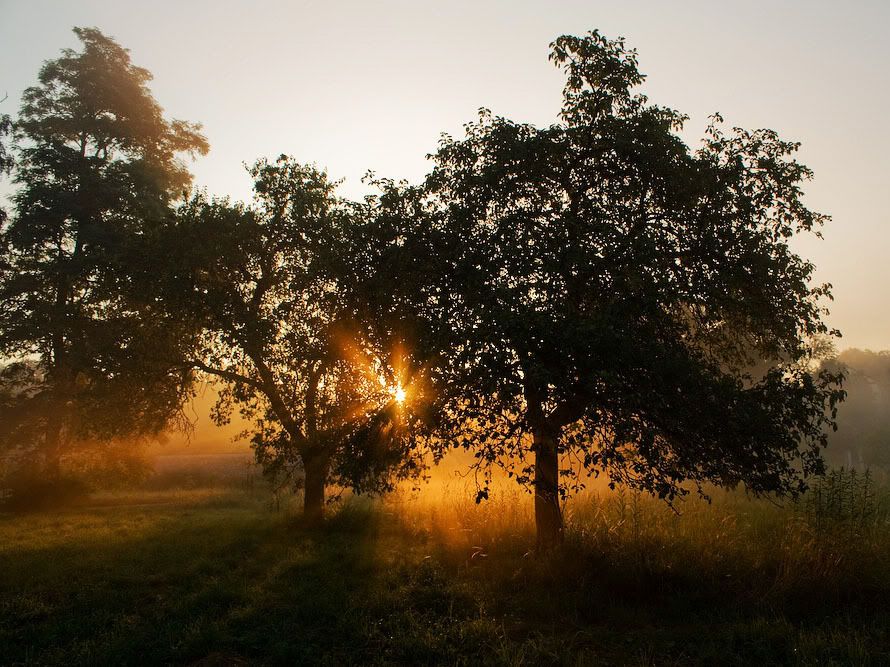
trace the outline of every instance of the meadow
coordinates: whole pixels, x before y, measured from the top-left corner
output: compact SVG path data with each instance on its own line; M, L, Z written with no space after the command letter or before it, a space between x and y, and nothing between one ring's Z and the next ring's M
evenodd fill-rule
M440 481L416 493L405 491L380 499L344 498L332 506L323 528L303 526L296 497L275 498L253 477L238 481L170 473L165 480L135 490L98 494L67 508L0 515L0 664L463 664L467 665L612 664L647 665L734 664L890 664L890 534L885 486L837 472L797 504L752 500L739 493L715 492L712 503L688 500L675 513L658 500L626 491L586 491L566 506L568 532L565 546L544 556L535 555L530 497L508 486L477 506L463 480Z

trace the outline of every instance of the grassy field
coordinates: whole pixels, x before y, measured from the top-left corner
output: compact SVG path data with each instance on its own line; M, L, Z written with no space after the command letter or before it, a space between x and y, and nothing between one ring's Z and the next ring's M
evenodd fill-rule
M507 491L478 507L461 488L436 488L416 498L401 494L376 502L355 499L339 503L322 529L311 530L301 524L292 502L274 512L264 492L220 488L155 490L94 497L88 505L59 511L0 516L0 661L4 664L386 664L741 664L890 664L890 531L879 503L866 512L832 513L814 502L783 508L735 494L719 494L711 505L687 501L679 517L654 500L627 493L582 496L567 508L570 531L564 548L541 559L531 553L530 498Z

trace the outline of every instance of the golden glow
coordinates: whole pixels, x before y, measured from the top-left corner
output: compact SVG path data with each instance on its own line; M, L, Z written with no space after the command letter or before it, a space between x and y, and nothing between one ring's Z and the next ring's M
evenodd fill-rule
M390 395L397 404L402 405L406 399L406 392L400 381L395 385L390 386L383 375L379 375L378 378L380 384Z

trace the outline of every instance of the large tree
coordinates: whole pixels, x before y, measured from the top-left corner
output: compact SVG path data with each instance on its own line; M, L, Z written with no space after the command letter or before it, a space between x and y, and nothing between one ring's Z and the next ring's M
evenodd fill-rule
M74 28L83 50L64 50L60 58L46 62L40 70L38 84L26 90L15 126L16 160L14 210L0 232L0 354L9 364L3 374L15 387L4 420L4 432L16 445L31 444L40 451L46 474L56 474L67 447L74 442L154 432L164 427L180 406L189 381L178 369L155 364L158 349L177 344L178 332L157 317L153 305L144 300L136 278L153 259L140 252L144 235L171 213L171 204L189 188L191 177L179 156L207 152L207 144L196 124L166 119L149 90L150 72L131 63L128 51L96 29ZM33 434L30 443L20 441L25 433Z
M222 381L215 417L224 423L236 409L245 418L258 462L276 479L303 487L305 516L311 521L323 517L327 485L333 483L360 491L388 490L395 479L419 473L423 462L412 455L400 405L404 401L389 358L381 355L359 333L342 307L339 290L344 274L337 272L335 259L355 213L354 206L335 195L335 186L322 171L283 156L273 162L261 159L249 171L254 180L255 199L252 207L209 198L200 192L180 209L173 227L162 235L164 261L161 298L167 310L180 319L183 329L199 333L183 351L182 368L198 370Z
M825 219L804 205L800 184L812 174L792 157L797 147L768 130L724 132L716 115L699 149L691 150L678 134L686 118L676 111L650 103L636 88L643 82L635 52L595 31L584 37L561 37L552 44L551 58L567 75L560 122L541 128L482 113L459 140L444 135L424 188L391 188L374 220L392 231L378 249L378 270L369 285L399 284L378 310L407 313L433 383L437 432L443 444L471 447L482 464L499 462L534 490L539 543L544 548L562 540L561 498L569 488L567 472L580 469L671 499L705 483L744 484L754 493L799 493L806 477L823 469L820 451L840 393L837 373L814 373L812 337L836 334L822 322L830 286L812 284L813 265L796 254L788 243L796 234L815 231ZM376 228L363 231L372 238L387 237Z

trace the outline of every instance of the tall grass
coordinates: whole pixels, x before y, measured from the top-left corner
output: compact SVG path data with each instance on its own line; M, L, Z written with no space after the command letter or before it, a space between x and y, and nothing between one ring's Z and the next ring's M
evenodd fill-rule
M890 542L885 489L846 471L829 478L801 502L782 505L715 490L712 502L688 500L675 512L657 500L625 490L594 489L566 503L567 544L543 557L534 553L532 497L508 483L495 488L489 501L476 505L472 485L461 479L439 480L418 494L405 490L382 499L342 498L321 531L301 525L298 499L292 497L275 512L264 495L233 487L158 490L103 496L98 504L60 512L0 517L0 663L271 664L882 664L890 660Z

